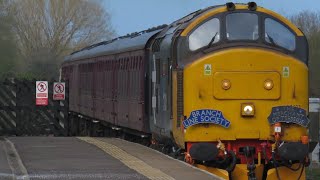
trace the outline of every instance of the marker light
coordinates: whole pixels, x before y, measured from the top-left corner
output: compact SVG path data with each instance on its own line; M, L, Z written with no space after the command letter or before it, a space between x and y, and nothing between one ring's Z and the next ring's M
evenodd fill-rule
M230 89L231 85L231 82L228 80L226 79L222 81L222 87L225 91L226 90Z
M252 11L255 11L257 8L257 4L254 2L249 2L248 5L248 9Z
M235 9L235 4L231 2L227 2L229 3L226 3L227 10L230 11L234 11Z
M254 116L255 112L255 108L253 104L247 103L243 103L245 104L241 104L241 110L242 108L241 113L242 111L241 115L244 116Z
M274 85L272 80L266 80L264 83L264 88L267 90L271 90L272 89Z

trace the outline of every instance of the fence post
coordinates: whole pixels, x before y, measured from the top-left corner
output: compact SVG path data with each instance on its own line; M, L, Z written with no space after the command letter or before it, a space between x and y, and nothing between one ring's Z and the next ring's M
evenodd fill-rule
M320 150L319 145L320 123L319 125L320 119L320 98L309 98L309 116L310 120L309 129L310 147L312 152L312 162L317 163L319 163L320 161Z
M65 86L65 94L64 109L64 114L66 125L67 136L70 136L70 121L69 117L70 119L69 114L69 81L66 81L65 84L66 88Z

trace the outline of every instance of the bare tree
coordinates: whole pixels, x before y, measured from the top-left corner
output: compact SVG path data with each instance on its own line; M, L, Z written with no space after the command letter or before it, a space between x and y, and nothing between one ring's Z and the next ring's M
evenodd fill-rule
M10 17L8 13L8 9L7 0L0 0L0 78L2 78L10 76L14 73L14 69L16 65L16 61L17 55L16 57L17 49L15 43L15 37L13 32L12 31L12 17Z
M291 17L290 19L306 34L309 44L309 71L310 83L309 81L310 87L310 96L319 97L320 97L320 69L319 71L320 63L320 50L319 52L320 46L320 12L318 12L304 11L300 13Z
M46 63L51 64L57 64L62 59L61 57L75 50L77 50L94 43L110 39L114 33L110 24L110 16L105 10L100 2L101 1L77 0L11 0L11 13L13 13L15 22L14 29L18 38L18 43L22 57L24 58L29 65L42 64L44 67Z
M22 46L22 52L26 54L26 55L35 50L38 50L44 48L49 48L59 54L63 53L67 50L75 50L96 42L108 39L114 34L109 22L110 15L104 10L98 1L76 0L14 0L13 6L15 11L16 26L15 28Z
M319 25L320 19L320 14L315 12L309 11L303 11L295 15L290 18L307 36L309 36L316 33L320 31L320 23Z

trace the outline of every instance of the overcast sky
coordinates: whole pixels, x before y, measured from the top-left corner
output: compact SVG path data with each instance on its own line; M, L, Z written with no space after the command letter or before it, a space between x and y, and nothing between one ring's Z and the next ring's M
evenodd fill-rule
M213 5L224 4L230 1L220 0L104 0L104 6L111 15L112 24L115 30L118 35L123 35L130 33L147 29L151 27L163 24L168 24L194 11ZM267 8L286 16L292 15L304 10L320 11L320 0L256 0L257 4L265 8ZM249 0L244 1L242 0L234 0L233 2L247 3Z

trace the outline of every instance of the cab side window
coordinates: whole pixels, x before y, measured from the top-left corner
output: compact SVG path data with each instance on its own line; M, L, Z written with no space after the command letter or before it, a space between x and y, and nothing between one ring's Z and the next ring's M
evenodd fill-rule
M296 44L295 35L287 28L285 26L274 20L269 18L266 18L265 23L265 41L270 44L282 47L291 51L295 50L296 46Z
M220 23L219 19L215 18L212 19L199 26L197 29L193 31L189 37L189 47L191 51L194 51L199 49L210 44L213 44L219 42L220 38Z

